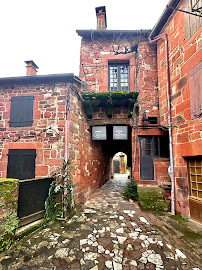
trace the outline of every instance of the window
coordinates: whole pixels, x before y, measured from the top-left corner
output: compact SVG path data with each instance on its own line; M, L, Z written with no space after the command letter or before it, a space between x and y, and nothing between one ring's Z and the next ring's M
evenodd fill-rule
M19 127L32 126L33 120L33 104L34 96L20 96L16 97L12 97L11 100L11 104L10 117L9 126L12 127Z
M202 199L202 158L196 157L194 158L190 158L192 159L188 160L188 172L190 188L190 196L197 197L195 198Z
M26 179L30 179L35 178L35 166L36 150L34 149L9 149L8 159L7 174L7 178Z
M190 103L190 109L191 119L193 119L198 118L202 116L202 92L201 88L202 74L202 61L189 71L189 85Z
M184 21L185 37L185 41L188 41L199 28L202 24L202 18L201 18L197 16L185 13L184 14ZM186 0L183 7L183 10L187 11L192 12L191 4L191 0ZM201 7L201 0L199 1L194 0L192 1L195 6L196 3L196 8L199 7Z
M129 65L126 63L110 63L109 66L109 91L112 92L124 92L129 91Z
M154 125L158 124L157 117L148 117L148 124L153 125Z

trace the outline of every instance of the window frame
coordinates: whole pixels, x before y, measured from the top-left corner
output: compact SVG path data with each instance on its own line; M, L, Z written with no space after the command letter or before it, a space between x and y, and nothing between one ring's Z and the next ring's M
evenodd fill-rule
M130 90L130 69L129 62L109 62L108 65L108 92L129 92ZM111 88L111 79L110 75L111 67L114 67L117 66L117 86L115 87L113 81L113 85ZM121 87L121 83L124 81L121 81L121 67L125 67L123 66L127 67L127 82L124 83L127 83L127 86ZM114 78L113 76L113 80L114 82ZM112 88L114 89L111 89Z
M11 102L10 107L10 114L9 127L25 127L32 126L33 122L33 114L34 98L35 100L34 96L13 96L15 97L11 97L10 102ZM16 115L16 114L18 114L18 119Z
M200 198L199 193L202 194L202 193L202 189L199 188L199 185L202 186L202 158L195 156L197 157L192 157L187 160L188 173L189 185L189 193L190 197L198 200L202 201L202 195L201 196Z

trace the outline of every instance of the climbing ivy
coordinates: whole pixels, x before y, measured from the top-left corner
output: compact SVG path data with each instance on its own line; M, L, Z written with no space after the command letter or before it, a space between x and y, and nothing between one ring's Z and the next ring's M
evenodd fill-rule
M48 197L45 203L45 217L47 221L54 220L57 218L65 218L72 212L74 208L73 193L73 185L70 172L68 168L69 162L64 161L62 166L58 169L57 173L54 175L54 179L50 186L49 191Z
M97 93L93 92L86 92L82 93L83 105L84 110L87 116L87 117L91 119L93 115L93 107L95 108L99 106L105 108L106 108L106 115L110 118L112 117L113 113L113 108L118 105L119 107L121 103L125 105L123 106L128 106L128 117L132 117L133 109L133 107L137 99L139 92L131 91L129 92L101 92Z
M97 93L93 92L86 92L82 93L82 97L84 101L86 100L90 100L107 101L107 99L111 97L112 99L113 100L134 99L136 100L138 96L139 92L135 91L131 91L127 92L101 92Z
M107 105L106 114L110 119L112 117L113 113L113 108L112 99L110 96L107 100Z

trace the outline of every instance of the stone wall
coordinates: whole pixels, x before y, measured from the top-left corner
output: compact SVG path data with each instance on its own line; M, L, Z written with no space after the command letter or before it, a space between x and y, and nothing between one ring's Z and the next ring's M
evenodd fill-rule
M168 33L169 56L171 91L171 108L173 140L174 160L174 167L176 191L176 196L177 200L176 207L177 212L184 216L189 216L188 186L187 167L186 157L201 155L202 143L202 127L200 115L194 119L190 110L190 98L193 98L192 94L192 90L189 79L190 77L190 70L200 63L201 59L201 49L202 45L201 28L198 29L189 40L185 41L184 13L176 11L171 16L160 33ZM164 41L158 41L158 47L157 51L158 61L158 74L159 94L160 116L160 121L161 125L167 126L167 105L166 86L167 82L166 77L165 50ZM184 0L180 2L179 8L183 9ZM201 82L194 81L196 84ZM201 98L199 95L198 97L199 101Z
M82 38L80 54L80 78L87 83L87 91L92 92L108 92L108 63L113 61L122 62L127 61L130 65L129 69L130 81L130 91L140 91L138 98L140 118L139 125L142 125L142 120L143 112L147 109L147 116L154 116L159 118L158 105L158 89L156 51L156 44L150 44L146 38L142 38L140 37L127 39L127 37L121 40L109 38L95 39L88 39ZM119 45L119 52L123 51L125 47L130 48L136 44L138 44L138 53L134 52L125 54L116 54L112 49L117 50ZM137 79L135 74L137 70Z
M36 149L36 167L35 174L36 178L51 176L52 171L53 173L57 167L62 164L64 157L64 130L65 108L65 96L69 83L61 83L52 85L50 84L39 84L26 85L21 85L6 87L0 89L0 130L1 134L0 139L0 177L6 177L7 173L7 163L8 159L7 155L9 149ZM34 96L33 115L33 125L29 127L9 127L10 111L10 99L15 96Z
M69 144L70 152L71 172L73 177L74 187L74 198L77 203L84 203L90 194L106 182L110 177L112 171L111 164L112 164L111 159L104 151L101 141L93 141L91 138L91 128L88 124L84 113L82 108L81 101L79 97L75 92L71 92L70 97L70 113L69 117L70 121L70 146Z
M168 174L168 169L170 165L170 163L169 158L154 158L154 169L155 181L156 181L158 185L160 185L164 182L170 182L170 178Z
M150 129L142 128L142 119L144 111L147 110L147 116L156 117L159 126L159 111L158 88L157 69L156 48L156 44L150 44L146 38L139 37L135 38L124 38L122 35L122 39L114 39L109 37L97 38L82 38L80 54L80 78L87 83L87 91L92 92L108 92L108 64L111 62L128 62L130 66L129 68L130 82L130 91L139 91L138 102L139 107L138 130L138 135L150 135L162 135L162 132L156 128ZM105 109L100 107L95 110L93 115L94 125L102 123L98 120L101 119L103 124L115 124L114 119L121 121L117 124L128 124L129 122L132 128L134 125L134 120L128 122L128 108L120 107L114 109L112 117L109 122L106 115ZM137 141L135 170L134 174L136 182L141 182L139 168L139 158L138 139ZM125 47L129 48L138 44L137 52L122 54ZM132 135L132 159L134 158L134 145L135 131L133 128ZM155 181L150 181L149 184L156 184ZM143 183L147 183L144 180Z

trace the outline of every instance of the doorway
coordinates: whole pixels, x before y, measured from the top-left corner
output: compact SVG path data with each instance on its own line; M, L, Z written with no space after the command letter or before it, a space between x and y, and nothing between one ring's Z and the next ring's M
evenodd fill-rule
M158 158L159 157L164 158L168 158L169 156L169 140L168 136L139 136L140 154L140 179L143 180L154 180L154 158Z

